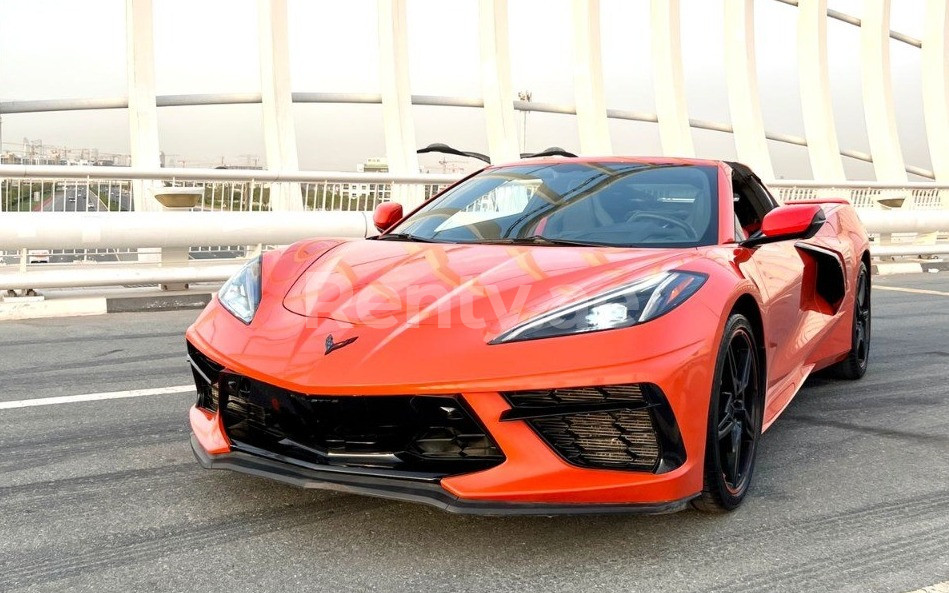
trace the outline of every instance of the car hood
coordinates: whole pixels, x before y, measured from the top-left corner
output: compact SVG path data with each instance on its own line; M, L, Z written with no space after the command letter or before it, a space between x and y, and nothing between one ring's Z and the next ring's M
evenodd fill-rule
M409 325L455 326L460 323L494 332L505 330L522 320L651 274L678 266L696 256L696 249L625 249L621 248L444 244L368 240L343 243L317 259L298 277L285 296L283 305L290 311L305 317L331 319L356 325L386 328Z

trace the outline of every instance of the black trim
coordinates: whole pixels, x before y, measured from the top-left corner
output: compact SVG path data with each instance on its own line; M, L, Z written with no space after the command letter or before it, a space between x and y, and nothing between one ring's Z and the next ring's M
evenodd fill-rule
M309 462L300 458L283 455L278 453L237 441L231 440L231 449L258 457L265 458L282 463L328 474L355 475L368 477L398 479L414 482L438 483L444 475L440 473L429 472L393 470L382 467L360 466L337 466L326 464Z
M553 146L555 147L549 147L539 152L533 153L521 153L519 157L523 159L530 158L535 158L555 156L559 156L569 158L577 158L577 155L559 147Z
M314 488L430 505L451 513L482 515L533 515L594 514L663 514L683 510L694 496L663 503L589 504L554 504L489 501L462 499L450 493L435 483L371 475L361 470L329 472L293 465L238 451L215 455L208 455L192 433L191 446L197 460L205 469L225 469L271 479L302 488Z
M456 149L443 143L433 143L425 147L417 150L417 154L438 153L477 159L486 163L490 164L491 160L488 156L481 153Z
M218 378L224 367L215 362L196 349L191 343L187 341L187 359L191 367L196 388L197 395L196 406L215 413L218 408Z
M748 185L752 190L759 204L764 207L764 212L766 213L780 205L767 188L763 181L758 177L750 167L741 163L733 161L723 161L732 169L733 175L738 177L740 181Z
M659 461L654 471L657 474L667 473L683 465L686 460L686 453L684 443L674 414L663 392L658 386L651 384L644 384L643 395L649 405L649 409L660 444L660 454Z
M190 353L186 357L189 363L194 371L199 374L200 378L209 384L214 382L204 371L198 363L192 357Z
M582 404L568 404L545 407L513 408L504 411L500 416L500 421L526 420L537 418L608 411L629 410L638 410L652 407L647 403L623 403L606 402L602 403Z

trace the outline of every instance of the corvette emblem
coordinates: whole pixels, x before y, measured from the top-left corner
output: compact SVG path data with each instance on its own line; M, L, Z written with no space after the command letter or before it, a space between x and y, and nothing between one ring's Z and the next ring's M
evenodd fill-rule
M352 343L358 339L358 335L340 342L335 342L332 334L327 336L325 343L325 355L327 355L335 350L339 349L348 345Z

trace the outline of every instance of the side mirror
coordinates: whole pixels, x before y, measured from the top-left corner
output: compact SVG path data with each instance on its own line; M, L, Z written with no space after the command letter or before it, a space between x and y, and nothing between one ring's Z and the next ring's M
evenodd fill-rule
M381 232L383 232L390 228L403 218L403 209L401 204L394 202L383 202L376 207L373 214L373 222L375 227Z
M745 247L752 247L763 244L786 240L811 238L818 232L826 219L822 207L817 204L791 204L774 209L765 215L759 232L740 244Z

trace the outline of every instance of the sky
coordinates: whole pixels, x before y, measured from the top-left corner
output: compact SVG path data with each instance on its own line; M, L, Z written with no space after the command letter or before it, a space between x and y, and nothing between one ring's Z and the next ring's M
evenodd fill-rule
M123 97L128 93L125 54L125 0L0 0L0 102L43 99ZM153 0L157 94L260 92L255 0ZM288 0L292 91L379 93L376 0ZM407 0L412 94L480 97L477 0ZM512 79L515 90L531 90L534 101L573 104L570 32L571 0L509 0ZM159 108L160 147L170 160L185 160L190 166L264 161L260 105ZM601 0L601 35L607 107L655 113L650 56L649 0ZM294 110L300 168L314 170L354 170L357 163L384 154L381 106L296 104ZM773 0L755 0L755 20L759 82L766 129L803 137L796 59L796 8ZM722 122L730 122L724 77L722 0L681 0L682 40L689 117ZM128 122L125 110L3 115L3 144L41 139L47 144L128 154ZM869 152L860 92L859 29L832 19L828 23L829 63L840 147ZM893 84L901 142L907 164L930 169L922 112L920 51L891 39ZM441 141L471 151L488 152L481 110L417 106L413 107L418 145ZM527 116L526 149L537 150L554 145L577 151L579 143L573 116L533 113ZM613 149L616 154L661 154L656 124L610 120ZM811 174L805 148L769 142L778 177L806 180ZM890 28L918 38L922 35L925 0L893 0ZM697 154L713 158L735 158L734 140L728 134L693 129ZM872 165L844 158L845 168L851 179L873 179ZM863 0L828 0L830 8L860 17ZM438 157L422 157L423 169L439 170Z

